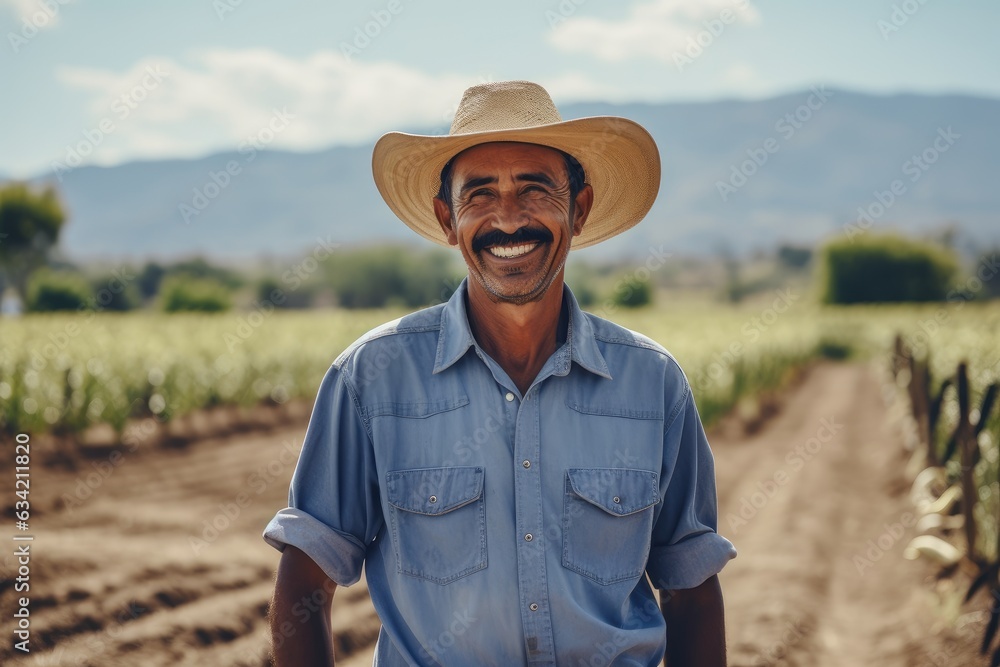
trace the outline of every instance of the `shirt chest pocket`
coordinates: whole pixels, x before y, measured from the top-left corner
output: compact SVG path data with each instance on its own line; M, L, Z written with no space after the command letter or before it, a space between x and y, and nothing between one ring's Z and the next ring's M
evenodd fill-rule
M605 585L637 578L644 572L650 547L654 508L659 501L657 473L643 470L614 468L567 469L565 484L562 526L563 548L562 566Z
M442 467L392 471L387 474L387 495L393 547L399 572L441 584L445 584L485 568L487 563L484 493L484 470L480 467Z

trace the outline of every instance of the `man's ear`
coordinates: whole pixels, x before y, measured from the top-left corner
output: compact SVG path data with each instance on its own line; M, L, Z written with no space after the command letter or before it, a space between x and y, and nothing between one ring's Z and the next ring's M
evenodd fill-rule
M451 209L447 203L438 197L434 197L433 202L435 215L439 223L446 236L447 240L450 245L458 245L457 236L453 227L453 222L451 213Z
M573 235L578 236L582 231L593 205L593 191L590 184L584 184L583 188L577 194L574 201L573 214Z

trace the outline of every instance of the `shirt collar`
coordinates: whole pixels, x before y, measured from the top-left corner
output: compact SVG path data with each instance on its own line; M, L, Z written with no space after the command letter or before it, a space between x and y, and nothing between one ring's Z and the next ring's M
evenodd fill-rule
M477 346L469 324L465 300L467 292L468 276L466 276L442 310L439 335L433 373L438 373L448 368L464 355L470 347ZM590 320L582 310L569 287L563 284L563 303L569 310L566 345L571 349L571 360L576 362L585 369L600 376L612 379L606 362L598 346ZM566 367L560 375L567 374L570 368Z

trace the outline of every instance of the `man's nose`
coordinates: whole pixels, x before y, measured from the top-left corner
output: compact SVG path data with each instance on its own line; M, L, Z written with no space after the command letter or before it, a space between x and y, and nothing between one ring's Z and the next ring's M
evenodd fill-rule
M511 233L530 223L530 217L526 207L519 197L514 193L506 193L500 196L498 209L494 221L493 226L507 233Z

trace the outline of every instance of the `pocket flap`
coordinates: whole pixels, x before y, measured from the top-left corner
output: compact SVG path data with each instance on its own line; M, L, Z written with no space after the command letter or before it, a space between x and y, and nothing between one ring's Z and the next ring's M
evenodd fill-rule
M439 515L459 508L481 497L483 490L484 472L482 467L444 467L391 471L387 475L387 498L389 503L400 510L429 515Z
M618 516L624 516L643 510L659 502L657 473L643 470L612 468L588 468L586 469L568 469L567 474L568 485L574 494L608 513Z

